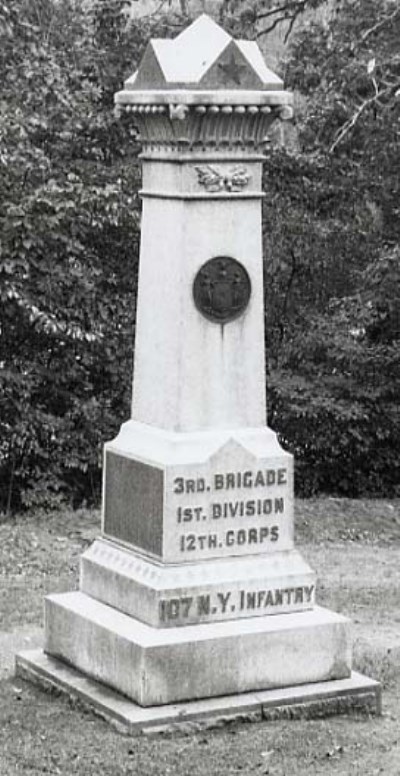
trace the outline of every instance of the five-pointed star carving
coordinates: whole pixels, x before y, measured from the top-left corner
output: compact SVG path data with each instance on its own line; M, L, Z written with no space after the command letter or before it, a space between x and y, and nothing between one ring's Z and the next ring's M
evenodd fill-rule
M242 70L246 71L246 67L237 63L234 56L232 52L231 56L230 61L224 64L218 64L218 66L223 72L226 79L232 81L238 85L240 85L241 73Z

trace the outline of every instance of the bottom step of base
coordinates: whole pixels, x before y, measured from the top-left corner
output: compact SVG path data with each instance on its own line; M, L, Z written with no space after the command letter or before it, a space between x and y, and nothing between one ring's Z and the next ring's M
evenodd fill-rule
M320 682L292 687L213 698L152 707L142 707L127 699L115 691L87 677L72 667L55 658L48 656L41 650L30 650L19 654L16 659L16 672L19 677L32 681L46 689L55 690L80 703L112 724L121 731L129 734L152 733L176 730L194 730L218 725L232 721L254 721L296 718L314 718L354 712L381 714L381 687L378 682L355 672L347 679Z

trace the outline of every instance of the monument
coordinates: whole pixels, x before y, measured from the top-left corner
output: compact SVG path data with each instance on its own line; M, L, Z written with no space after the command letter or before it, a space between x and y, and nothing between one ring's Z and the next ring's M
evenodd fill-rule
M204 14L173 40L151 40L139 68L115 97L118 110L128 112L139 129L142 143L143 203L132 412L115 440L105 445L102 534L82 557L79 591L49 596L46 601L44 653L25 653L17 658L18 672L73 692L111 718L133 728L168 720L250 711L267 716L267 709L294 708L317 702L339 711L353 704L379 710L379 685L351 671L350 621L315 604L315 574L293 545L293 461L266 424L261 223L263 149L272 122L292 116L291 99L280 79L268 69L255 42L234 39Z

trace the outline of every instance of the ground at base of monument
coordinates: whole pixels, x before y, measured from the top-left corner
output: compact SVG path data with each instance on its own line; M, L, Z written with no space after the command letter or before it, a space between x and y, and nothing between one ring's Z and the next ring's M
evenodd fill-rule
M3 572L2 583L0 649L1 703L0 716L0 776L19 776L24 769L31 776L50 774L62 776L126 776L138 773L153 776L262 776L358 776L399 776L400 748L400 627L398 601L400 582L400 500L358 500L324 498L297 501L296 531L302 555L315 567L319 578L317 602L348 615L353 621L355 669L382 682L383 712L381 716L353 713L312 720L298 719L242 724L238 721L186 734L122 736L114 727L60 694L43 691L38 685L13 676L15 653L41 645L43 637L42 622L43 597L47 594L76 588L80 554L98 536L99 513L87 511L27 512L0 525L0 562Z
M322 682L275 690L261 691L153 707L141 707L107 687L87 677L72 667L36 649L20 653L16 660L16 672L19 677L33 681L44 689L59 692L105 719L120 731L131 735L177 731L197 730L217 726L234 721L253 722L303 718L312 719L353 712L369 714L381 714L381 687L379 682L355 672L347 679Z

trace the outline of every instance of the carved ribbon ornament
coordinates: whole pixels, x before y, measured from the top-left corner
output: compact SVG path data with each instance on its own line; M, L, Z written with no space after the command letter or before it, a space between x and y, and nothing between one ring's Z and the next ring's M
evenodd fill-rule
M198 177L199 184L204 187L207 191L212 192L230 191L237 192L242 190L248 186L251 177L245 167L241 166L236 166L230 169L226 172L220 172L215 168L209 165L195 167Z

